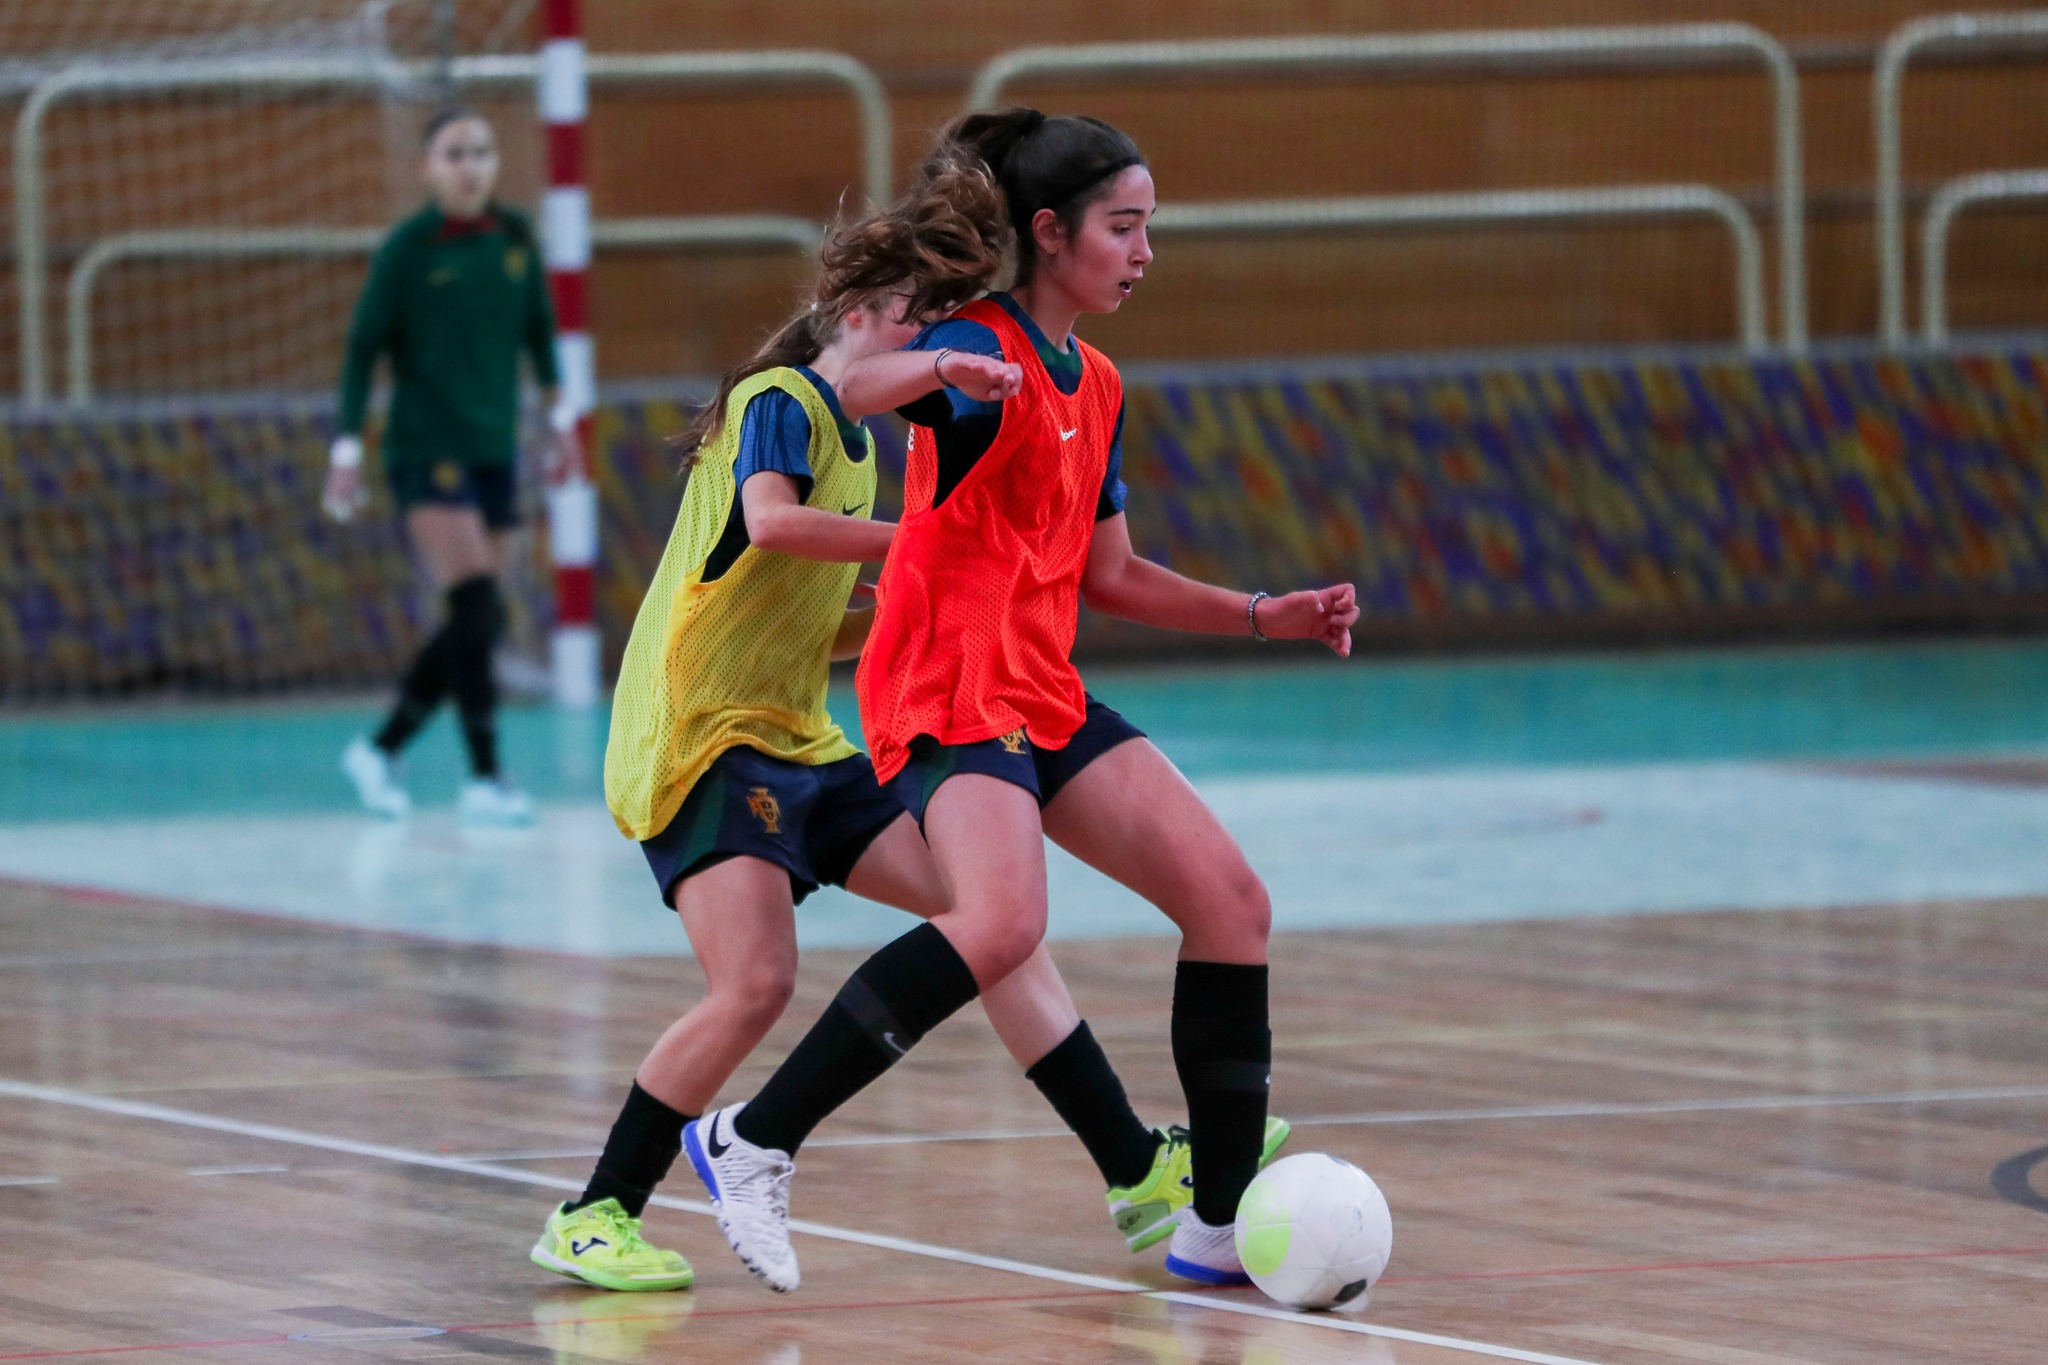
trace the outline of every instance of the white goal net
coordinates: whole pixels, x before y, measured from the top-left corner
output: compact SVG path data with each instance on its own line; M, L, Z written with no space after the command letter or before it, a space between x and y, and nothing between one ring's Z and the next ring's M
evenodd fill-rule
M46 397L142 397L260 389L313 390L333 383L343 331L368 258L360 243L416 202L417 132L430 110L447 97L446 58L533 50L533 0L66 0L0 0L0 92L16 134L4 178L13 221L5 332L20 322L23 343L2 359L9 394L24 390L24 367ZM505 85L459 93L497 122L505 154L505 195L533 198L541 154L530 90ZM21 316L23 291L42 298L32 317Z

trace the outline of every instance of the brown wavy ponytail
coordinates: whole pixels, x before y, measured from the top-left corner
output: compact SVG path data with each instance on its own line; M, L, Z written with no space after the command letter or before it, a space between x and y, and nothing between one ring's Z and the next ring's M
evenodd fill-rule
M912 187L889 206L831 230L820 250L818 277L809 297L750 358L724 376L714 397L683 437L685 469L720 435L731 394L741 382L766 370L815 362L848 313L892 294L900 296L901 317L913 319L949 313L988 290L1002 270L1010 235L1004 197L979 159L933 157L921 171Z

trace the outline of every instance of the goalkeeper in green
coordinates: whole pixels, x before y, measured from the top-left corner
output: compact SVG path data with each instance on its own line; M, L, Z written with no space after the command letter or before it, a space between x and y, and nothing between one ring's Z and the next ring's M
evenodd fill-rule
M342 763L366 809L394 819L408 814L411 800L400 779L399 755L446 697L455 701L472 771L458 803L465 824L525 824L533 820L532 801L499 771L492 649L507 625L500 580L517 517L518 355L527 353L550 415L552 460L572 455L573 416L558 404L555 329L539 246L530 220L492 200L499 162L490 124L467 110L436 115L425 130L423 171L430 202L396 226L376 255L349 330L337 426L323 502L330 515L345 522L364 505L362 436L374 368L380 356L390 357L394 387L381 441L382 463L412 546L446 600L447 618L405 671L396 703L379 730L350 744Z

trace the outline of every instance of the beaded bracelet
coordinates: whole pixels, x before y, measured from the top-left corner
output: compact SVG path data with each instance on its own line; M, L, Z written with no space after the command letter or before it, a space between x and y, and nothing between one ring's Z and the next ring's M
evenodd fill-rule
M1256 618L1256 607L1263 600L1268 600L1271 594L1259 590L1250 596L1247 606L1247 618L1251 637L1260 642L1268 642L1269 638L1259 628Z

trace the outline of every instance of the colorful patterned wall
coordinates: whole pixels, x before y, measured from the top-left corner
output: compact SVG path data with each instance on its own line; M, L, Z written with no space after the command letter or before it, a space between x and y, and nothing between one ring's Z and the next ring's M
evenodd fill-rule
M1435 627L1444 635L1503 620L1730 623L1763 611L1857 609L1913 613L2048 590L2048 352L2029 351L1907 360L1861 355L1807 362L1642 362L1400 372L1255 383L1165 383L1131 393L1133 536L1141 552L1201 576L1274 588L1352 577L1369 624Z
M2048 349L1904 360L1855 353L1806 363L1661 360L1355 369L1275 377L1165 380L1130 385L1126 462L1132 535L1141 552L1202 578L1275 590L1348 578L1358 582L1370 633L1451 641L1514 627L1533 635L1736 628L1769 614L1958 617L2035 603L2048 581ZM324 522L316 507L328 427L325 405L268 400L185 409L0 420L0 696L384 683L433 609L418 590L386 501L347 529ZM688 408L673 399L613 401L599 416L597 461L605 521L599 614L615 657L682 491L666 436L683 426ZM1094 650L1157 650L1164 636L1091 619L1083 643ZM530 553L519 574L526 639L545 610L545 576ZM885 502L900 488L901 434L882 431Z
M317 512L326 418L314 408L271 405L204 413L192 411L43 419L15 416L0 424L0 694L15 697L183 688L248 689L299 683L364 681L388 675L416 627L407 566L388 518L345 530L324 522Z

